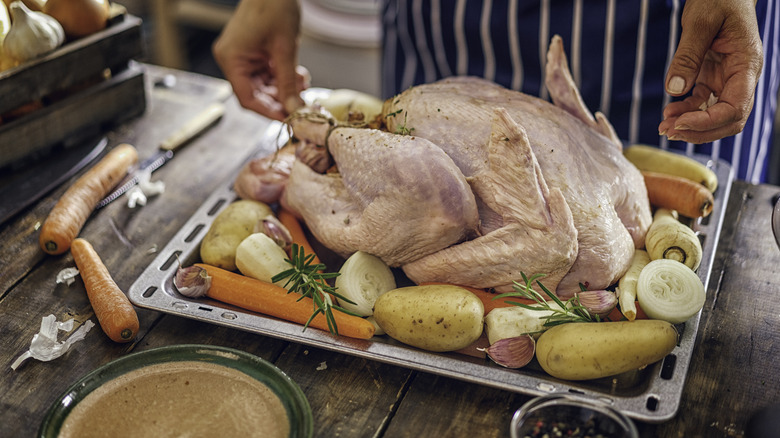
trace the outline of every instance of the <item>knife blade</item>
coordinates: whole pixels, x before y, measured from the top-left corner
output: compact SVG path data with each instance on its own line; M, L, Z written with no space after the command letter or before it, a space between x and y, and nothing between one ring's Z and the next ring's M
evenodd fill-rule
M1 179L0 186L0 225L5 222L69 179L99 157L105 149L108 142L106 137L100 135L85 141L76 141L73 145L46 155L46 159L28 165Z
M174 152L215 124L223 116L225 109L224 104L218 102L210 105L186 123L160 143L158 151L150 157L141 162L135 171L130 172L123 180L118 183L115 189L98 203L96 209L103 208L118 198L138 184L140 172L146 171L153 172L173 158Z

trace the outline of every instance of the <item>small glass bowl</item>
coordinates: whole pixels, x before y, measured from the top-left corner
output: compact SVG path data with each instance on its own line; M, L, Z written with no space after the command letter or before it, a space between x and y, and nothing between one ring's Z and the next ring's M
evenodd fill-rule
M553 427L557 426L564 431L562 436L585 436L590 428L604 437L615 438L638 438L638 431L631 419L607 404L595 399L564 393L558 393L537 397L529 401L516 411L511 422L510 434L512 438L518 438L544 436L544 431L551 432ZM572 435L568 435L569 431L574 431ZM550 432L549 436L556 436ZM576 434L578 429L580 434Z

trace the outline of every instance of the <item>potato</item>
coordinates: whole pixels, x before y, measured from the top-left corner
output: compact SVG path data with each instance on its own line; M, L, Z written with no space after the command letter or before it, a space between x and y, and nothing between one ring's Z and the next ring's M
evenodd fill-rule
M374 304L374 317L378 325L391 337L403 343L430 351L438 352L458 350L467 347L478 339L482 334L484 308L482 303L474 294L463 288L450 285L426 285L397 288L380 295Z
M552 327L543 333L536 342L536 358L543 369L553 377L568 380L580 380L595 379L610 376L637 369L661 360L675 348L678 338L677 332L672 324L659 320L636 320L594 323L567 323Z
M215 218L201 243L200 254L203 263L233 271L237 269L235 262L236 249L241 242L253 232L257 223L267 216L274 214L269 206L261 202L250 200L239 200L230 204Z

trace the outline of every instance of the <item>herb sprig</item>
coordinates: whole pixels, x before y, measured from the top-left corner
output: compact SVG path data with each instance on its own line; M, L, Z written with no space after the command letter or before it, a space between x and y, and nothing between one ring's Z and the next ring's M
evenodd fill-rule
M576 295L564 302L558 297L544 286L539 279L545 276L542 274L536 274L528 278L525 273L521 273L524 284L515 281L513 285L514 292L509 292L498 295L492 299L498 299L510 297L517 297L532 300L538 304L534 305L511 301L507 301L508 303L532 310L553 312L548 316L544 317L544 325L549 327L571 322L597 322L601 320L599 316L590 313L587 308L581 305L579 299ZM547 300L542 294L533 288L534 282L552 300Z
M313 313L304 326L304 331L318 314L325 315L329 330L333 334L338 335L338 329L333 313L333 309L355 316L360 316L334 303L332 297L336 297L340 301L344 301L354 304L351 300L336 292L336 288L328 284L328 280L339 276L338 272L326 272L326 266L321 263L312 263L315 258L315 254L306 254L303 247L293 243L291 247L291 258L284 260L290 264L291 268L277 274L270 280L275 283L282 280L287 279L284 287L290 293L298 293L302 296L297 300L299 301L305 297L311 298L313 302Z

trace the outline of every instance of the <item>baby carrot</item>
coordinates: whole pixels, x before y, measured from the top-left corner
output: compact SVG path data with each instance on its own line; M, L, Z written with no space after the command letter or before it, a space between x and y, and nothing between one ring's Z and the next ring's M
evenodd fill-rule
M313 301L307 297L302 297L296 293L289 293L285 288L209 265L201 264L193 265L204 269L211 279L211 283L206 295L210 298L248 310L303 325L309 320L315 308ZM361 339L369 339L374 335L375 329L374 325L367 320L333 309L333 315L335 319L339 335ZM308 325L323 330L329 330L326 317L319 313Z
M712 212L714 201L713 195L705 186L683 177L646 171L642 171L650 203L654 207L675 210L681 215L691 218L705 217Z
M65 253L95 208L102 198L109 194L112 189L127 172L129 168L137 163L138 159L137 151L132 145L123 144L114 148L93 167L78 179L62 196L49 214L41 229L39 237L39 244L44 252L55 255Z
M313 249L297 217L291 212L284 208L280 208L277 217L282 224L287 228L292 238L292 242L303 248L306 255L314 255L314 259L312 260L312 264L319 264L320 260Z
M70 246L70 250L85 285L89 300L103 330L109 338L116 342L128 342L134 339L139 329L139 321L135 310L125 294L116 284L99 256L90 243L82 238L76 238Z

